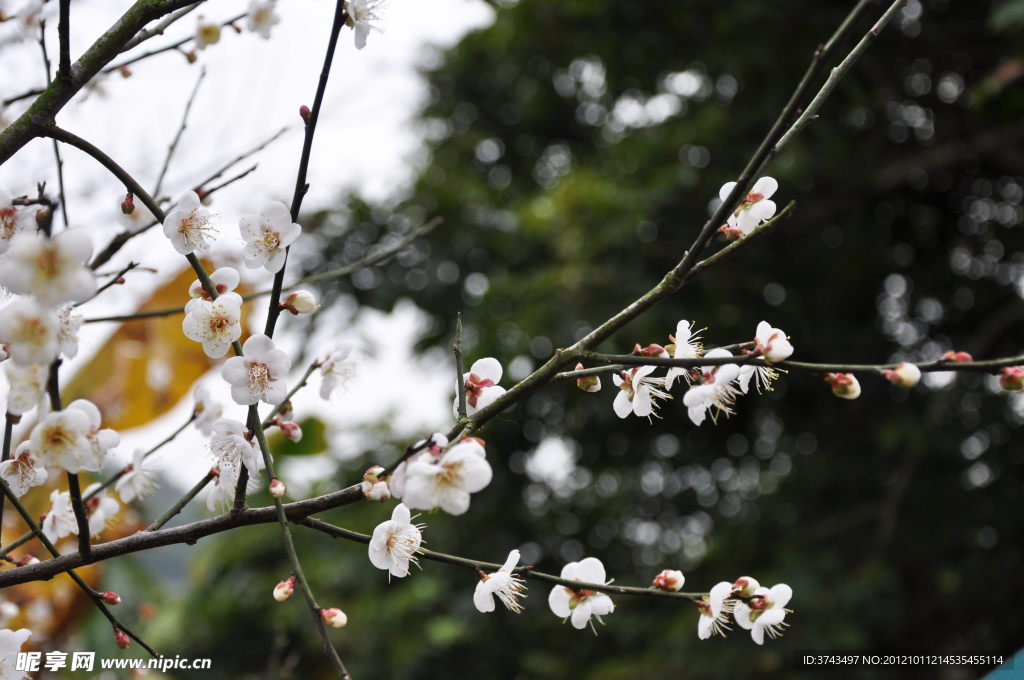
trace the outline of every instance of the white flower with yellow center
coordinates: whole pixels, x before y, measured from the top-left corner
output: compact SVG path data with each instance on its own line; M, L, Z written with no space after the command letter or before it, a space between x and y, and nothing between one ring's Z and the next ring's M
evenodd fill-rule
M99 470L89 439L91 430L89 416L78 409L69 409L62 411L52 412L45 416L32 430L29 441L35 456L44 464L51 467L60 467L72 473L76 473L83 469Z
M102 533L108 523L120 510L120 504L114 499L109 496L106 490L100 490L101 483L94 483L82 491L91 536L97 536Z
M700 614L698 625L698 634L700 639L707 639L713 635L721 635L725 637L725 630L732 630L727 624L729 616L736 601L728 599L732 590L732 584L725 582L720 582L713 587L708 595L704 596L697 604Z
M780 584L769 589L762 587L754 591L752 598L745 602L741 601L736 604L733 614L735 620L739 626L750 631L755 644L762 645L766 634L772 639L781 636L785 626L784 619L789 610L785 609L793 594L792 590L788 585Z
M13 493L19 497L23 496L29 488L43 484L48 476L45 466L36 458L32 455L30 442L21 442L13 456L6 461L0 463L0 475L8 485Z
M150 493L155 487L154 480L160 467L158 462L151 456L146 456L143 449L136 449L131 463L124 468L124 473L115 484L115 490L120 496L123 503L129 503L136 499L141 499Z
M653 366L640 366L627 371L612 375L612 381L620 390L613 403L613 409L620 418L625 418L632 413L640 417L649 417L656 414L657 406L656 400L663 400L672 398L665 390L666 382L665 378L652 378L646 377L657 368Z
M676 334L668 336L674 346L672 357L676 359L693 359L700 358L703 348L701 340L700 331L694 331L692 322L685 320L680 320L677 325ZM676 377L683 376L689 384L690 380L689 369L682 367L671 367L665 378L665 389L670 390Z
M18 657L23 645L32 634L30 630L22 628L16 631L5 629L0 631L0 678L7 680L21 680L27 676L25 672L16 670Z
M406 468L403 501L409 508L427 510L437 507L452 515L463 515L469 508L471 494L480 491L488 485L492 477L492 470L485 457L484 447L475 440L466 440L455 445L437 458L429 451L422 452L410 460Z
M98 408L90 401L83 399L72 401L66 409L72 411L79 411L87 416L89 425L87 436L92 456L88 459L81 462L81 470L98 471L103 466L107 453L112 449L120 444L120 435L112 429L101 429L101 414Z
M77 520L72 507L69 492L61 492L55 489L51 493L51 506L49 511L44 517L42 524L42 532L52 543L71 534L78 535L78 530Z
M209 444L211 452L217 460L223 474L229 468L239 468L240 464L244 464L248 470L252 480L258 478L259 473L264 467L264 462L257 444L249 439L248 432L242 423L233 419L221 418L213 423L212 429L214 433Z
M49 375L49 367L44 364L37 364L22 366L13 362L7 364L5 373L10 386L8 394L7 412L16 415L22 415L36 407L45 394Z
M168 237L176 251L180 254L186 255L195 252L202 254L207 252L210 246L206 239L210 234L216 231L210 224L210 212L203 207L197 194L193 190L183 194L174 209L168 212L163 223L164 234Z
M194 424L201 433L206 436L210 436L212 432L213 423L221 417L223 413L223 406L219 403L212 400L210 393L209 388L204 385L200 385L194 392L194 398L195 402L194 409L195 417Z
M283 379L290 368L290 359L284 351L275 348L273 341L265 334L251 335L243 345L243 356L230 357L222 367L221 377L232 386L231 393L234 401L241 405L252 405L262 400L270 404L281 404L287 396L287 387Z
M5 253L10 247L12 240L15 236L27 231L33 226L32 221L33 213L29 211L14 206L9 195L0 189L0 254Z
M596 617L600 623L604 623L601 617L614 612L614 604L608 595L600 592L586 589L583 585L579 588L574 588L557 585L552 590L549 596L549 606L553 613L563 619L571 618L572 625L578 629L584 629L589 623L593 631L592 617ZM582 582L581 584L607 585L605 568L598 558L589 557L577 562L572 562L564 566L559 577L563 579Z
M250 32L258 33L263 39L269 39L271 34L271 28L281 21L274 11L275 7L275 3L270 1L266 2L262 2L259 0L253 0L249 6L249 12L247 18L247 27Z
M56 314L59 326L58 331L58 339L61 354L66 358L74 358L77 354L79 346L78 341L78 333L84 323L84 319L74 306L69 304L64 306L57 310Z
M240 318L241 314L240 307L234 299L226 296L211 302L196 300L190 313L186 315L182 323L183 332L189 339L202 343L205 353L212 358L219 358L225 355L233 342L241 336Z
M410 574L409 565L418 561L415 555L422 542L421 532L425 525L411 523L412 518L409 508L403 504L398 504L394 509L391 520L385 521L376 527L369 545L369 558L372 564L379 569L387 570L395 577L402 578Z
M241 235L246 244L243 249L242 258L247 268L254 269L264 266L269 273L278 273L285 264L286 256L285 249L293 243L301 233L301 226L292 221L289 209L280 201L273 201L262 207L259 215L243 215L240 219L239 224Z
M206 19L202 14L197 17L197 30L195 38L196 48L203 51L208 46L219 42L221 35L221 27L217 24Z
M215 287L218 298L225 297L235 301L240 308L244 302L238 293L233 292L240 282L240 276L235 268L223 267L214 271L210 276L211 280ZM189 288L190 299L185 306L185 313L189 315L199 299L212 303L212 298L200 281L196 279Z
M0 311L0 341L7 347L7 352L13 361L24 366L35 364L48 364L58 357L59 349L58 337L59 323L55 315L32 299L22 297L12 301Z
M476 361L468 372L464 374L464 383L466 394L466 413L470 416L487 407L500 397L505 394L505 389L496 384L501 380L503 372L500 362L496 359L489 357ZM458 394L458 384L456 384L456 394L453 406L453 416L458 418L459 399Z
M371 22L378 21L381 17L378 11L385 5L384 0L350 0L347 4L348 18L346 24L353 28L355 36L355 46L360 50L365 47L367 38L371 31L382 31Z
M45 305L52 307L67 301L84 301L96 292L96 281L92 271L85 266L92 254L92 243L85 231L80 229L71 229L51 238L36 234L24 233L14 238L4 260L4 265L0 270L0 285L15 293L34 296Z
M739 392L732 384L739 376L741 370L738 365L731 363L722 365L705 367L701 374L701 384L692 386L684 396L684 404L688 409L688 414L692 422L698 426L704 421L707 411L712 408L717 409L711 416L716 423L719 413L731 414L734 401ZM727 350L719 348L708 352L704 358L708 359L732 357L732 353Z
M765 176L758 180L728 219L728 225L727 234L732 241L750 234L762 221L770 219L776 213L776 204L768 199L778 190L778 183L775 179ZM735 186L736 182L728 182L720 188L720 200L725 201Z
M512 550L503 566L497 571L490 574L480 573L480 581L476 586L474 594L474 604L479 611L485 613L491 612L495 610L494 595L506 606L506 608L516 613L521 613L523 607L518 601L518 597L526 597L523 593L526 588L525 582L513 573L519 562L520 554L519 550Z
M335 391L342 388L356 376L357 363L354 359L350 359L353 349L353 344L342 340L320 365L322 380L320 391L321 399L329 399Z

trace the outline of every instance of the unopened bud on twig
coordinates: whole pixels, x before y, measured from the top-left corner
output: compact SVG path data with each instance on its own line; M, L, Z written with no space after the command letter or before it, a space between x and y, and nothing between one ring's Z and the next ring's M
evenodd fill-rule
M294 315L303 314L308 314L314 312L318 306L314 297L310 292L303 290L291 292L280 306Z
M598 392L601 388L601 382L599 376L595 375L583 377L577 379L577 386L582 390L589 392ZM583 370L584 368L583 363L578 363L575 370Z
M299 110L299 114L302 119L304 123L308 124L310 120L311 113L310 109L306 106L302 105Z
M44 206L35 212L35 218L38 228L45 233L49 235L53 217L53 210L48 206Z
M274 599L279 602L283 602L289 599L294 594L295 577L293 574L291 577L281 582L274 588L273 595Z
M973 362L972 356L966 352L958 352L948 351L941 357L941 361L957 363L969 363Z
M1019 391L1024 390L1024 367L1015 366L1013 367L1005 367L1001 369L1001 375L999 379L1000 384L1005 390L1012 391Z
M131 642L130 638L122 631L118 628L114 628L114 638L117 645L123 650L127 649L130 646Z
M882 375L894 385L903 388L908 389L915 386L920 380L921 376L921 371L916 365L902 361L894 370L885 370L881 371Z
M670 592L678 592L682 587L685 581L685 578L681 571L675 570L670 570L666 569L657 575L653 581L653 587L662 590Z
M130 70L125 66L118 66L118 70L123 77L126 78L130 77L132 74Z
M852 373L826 373L824 378L832 387L833 393L838 397L851 400L859 397L861 393L861 388L857 379Z
M385 469L378 465L374 465L365 472L360 487L367 501L374 502L387 501L391 496L390 488L386 480L381 477Z
M121 603L121 599L116 593L112 592L102 592L97 594L103 602L109 605L117 605Z
M186 52L183 53L186 58L190 64L197 62L197 57L196 53L193 49L192 51Z
M130 192L128 192L124 201L122 202L121 207L122 213L126 215L131 215L134 211L135 207L133 201L133 194Z
M37 558L31 555L23 555L17 562L17 566L28 566L36 564L40 562Z
M322 609L320 613L325 622L332 627L337 628L344 627L347 623L347 617L344 612L337 608L331 608L329 609Z
M279 479L276 478L271 481L269 487L270 494L275 498L282 498L286 491L286 485Z
M755 591L759 589L760 585L757 580L751 577L743 576L736 580L732 587L732 594L740 598L748 598L753 596Z

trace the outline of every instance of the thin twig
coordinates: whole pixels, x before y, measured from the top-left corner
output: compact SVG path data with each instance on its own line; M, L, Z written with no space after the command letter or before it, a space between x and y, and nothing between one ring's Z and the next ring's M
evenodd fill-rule
M465 418L467 411L467 401L464 363L461 350L462 334L462 324L461 313L457 315L456 339L453 345L453 350L456 362L458 405L458 419Z
M12 445L13 432L13 428L15 416L9 412L5 412L4 430L2 448L2 456L0 456L0 462L5 462L9 459ZM0 518L4 517L3 516L5 497L0 497Z
M88 518L84 507L78 475L69 471L67 475L71 504L76 518L78 531L79 552L84 556L88 555L91 549L90 540L90 532ZM62 406L59 385L59 368L62 359L58 358L50 364L49 375L47 386L47 390L52 411L57 412L62 410Z
M59 47L58 77L63 79L70 80L71 74L70 41L70 0L59 0L59 21L58 25Z
M181 512L184 507L204 488L214 479L218 476L211 470L191 489L167 511L145 529L146 532L156 532L174 517Z
M57 140L52 140L53 149L55 154L59 193L59 201L65 229L69 228L69 221L66 204L66 197L63 178L63 164ZM45 21L41 19L39 43L41 48L45 69L47 86L51 84L51 66L48 56L45 41ZM63 22L60 26L66 26L63 16L70 0L61 0L60 9ZM61 59L64 60L63 43L61 49ZM60 39L64 39L63 33Z
M72 306L77 308L94 299L99 296L102 292L111 287L123 283L122 276L140 265L135 262L130 262L127 266L115 274L111 275L111 280L99 287L95 293L87 299L73 304Z
M181 123L174 138L169 147L163 165L161 169L154 189L152 193L153 196L160 196L160 190L170 162L177 147L181 137L187 126L187 122L190 110L197 94L200 86L206 74L206 69L204 65L201 70L199 76L188 100L185 108Z
M195 39L191 35L170 45L150 51L128 59L118 64L107 67L102 70L104 74L119 70L130 65L159 54L178 49L183 45ZM241 19L247 17L247 12L236 16L222 23L221 28L226 27Z
M285 398L280 404L276 405L263 421L263 427L267 428L273 425L273 420L285 407L299 390L306 385L309 378L320 366L319 360L314 360L309 366L304 374L297 384L288 392Z
M204 0L198 0L200 1L188 6L174 12L169 15L152 29L145 29L141 31L125 44L121 51L122 53L130 50L145 41L157 35L162 35L166 29L178 20L196 9Z
M348 17L345 0L337 0L331 33L312 108L306 121L304 140L290 212L292 221L297 222L302 201L309 188L306 180L313 139L334 56L335 51L340 32ZM287 246L285 257L285 263L275 275L268 311L268 316L264 333L269 337L273 337L277 320L280 314L280 299L290 246Z

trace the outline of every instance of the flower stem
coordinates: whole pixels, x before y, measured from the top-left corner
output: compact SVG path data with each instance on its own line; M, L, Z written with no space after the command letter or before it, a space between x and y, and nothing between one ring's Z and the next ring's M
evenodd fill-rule
M204 488L217 476L212 471L209 472L173 506L144 530L147 532L155 532L161 528L174 517Z
M465 371L463 358L461 350L462 334L462 321L460 312L457 317L456 334L456 339L453 345L453 351L455 356L457 377L458 404L458 416L460 419L466 417L467 411L467 398L465 380L464 375Z
M85 557L89 554L91 550L89 525L82 498L78 475L69 471L67 475L70 499L77 523L78 531L79 552ZM49 376L47 387L51 409L55 412L62 411L62 406L59 385L59 367L63 361L59 358L50 363Z

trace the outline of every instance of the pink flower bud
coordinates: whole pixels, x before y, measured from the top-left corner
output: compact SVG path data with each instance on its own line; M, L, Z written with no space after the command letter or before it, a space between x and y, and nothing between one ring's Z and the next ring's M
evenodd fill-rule
M121 603L121 599L116 593L112 592L105 592L101 593L98 593L98 595L103 602L109 605L117 605Z
M122 77L127 78L132 75L131 71L125 66L118 66L118 70L122 76Z
M273 595L274 599L279 602L283 602L291 598L294 592L295 576L292 576L281 582L274 588Z
M49 233L52 224L53 214L52 209L48 206L43 206L35 212L35 220L39 229L45 233Z
M685 581L684 575L679 570L670 570L666 569L657 575L653 581L653 586L658 589L671 592L678 592L682 587Z
M133 201L133 194L130 192L128 192L124 201L122 202L121 207L122 213L126 215L131 215L134 211L135 207Z
M732 594L740 598L748 598L753 596L755 591L761 586L757 580L751 577L742 576L732 585Z
M282 308L290 312L294 315L303 314L309 314L315 311L318 306L314 297L310 292L303 290L291 292L281 304Z
M31 555L25 555L17 561L18 566L28 566L36 564L40 562L37 558Z
M344 612L337 608L331 608L329 609L322 609L320 613L325 622L332 627L337 628L344 627L347 623L347 617Z
M632 353L634 355L649 357L669 358L669 355L665 348L657 344L652 344L645 348L643 348L637 343Z
M959 352L947 351L941 358L942 361L957 363L969 363L973 362L972 356L966 352Z
M270 494L275 498L280 498L286 493L286 485L279 479L276 478L271 481L269 487Z
M371 483L377 483L380 479L380 475L385 469L381 466L375 465L367 469L365 473L364 472L363 480Z
M190 64L197 62L197 56L195 50L183 53Z
M598 375L577 378L577 385L579 389L592 393L600 391L601 387L601 382ZM582 363L578 363L576 367L577 371L585 369Z
M723 233L729 241L736 241L741 239L744 235L742 230L737 227L733 227L728 225L724 225L719 229L719 233Z
M301 427L297 423L289 421L279 420L277 423L280 428L283 435L293 442L297 443L302 440L303 434Z
M832 387L833 393L840 398L849 399L855 399L859 397L861 393L861 388L858 381L854 375L850 373L828 373L823 377Z
M114 638L117 646L123 650L126 650L131 644L131 640L124 632L117 628L114 628Z
M1005 367L1001 369L1001 375L999 380L1000 384L1005 390L1012 391L1019 391L1024 389L1024 367L1015 366L1013 367Z
M902 361L894 370L882 370L882 375L894 385L906 389L912 388L920 381L921 375L921 371L916 365Z
M304 122L304 123L308 124L310 120L311 112L307 106L301 105L299 111L300 116Z

